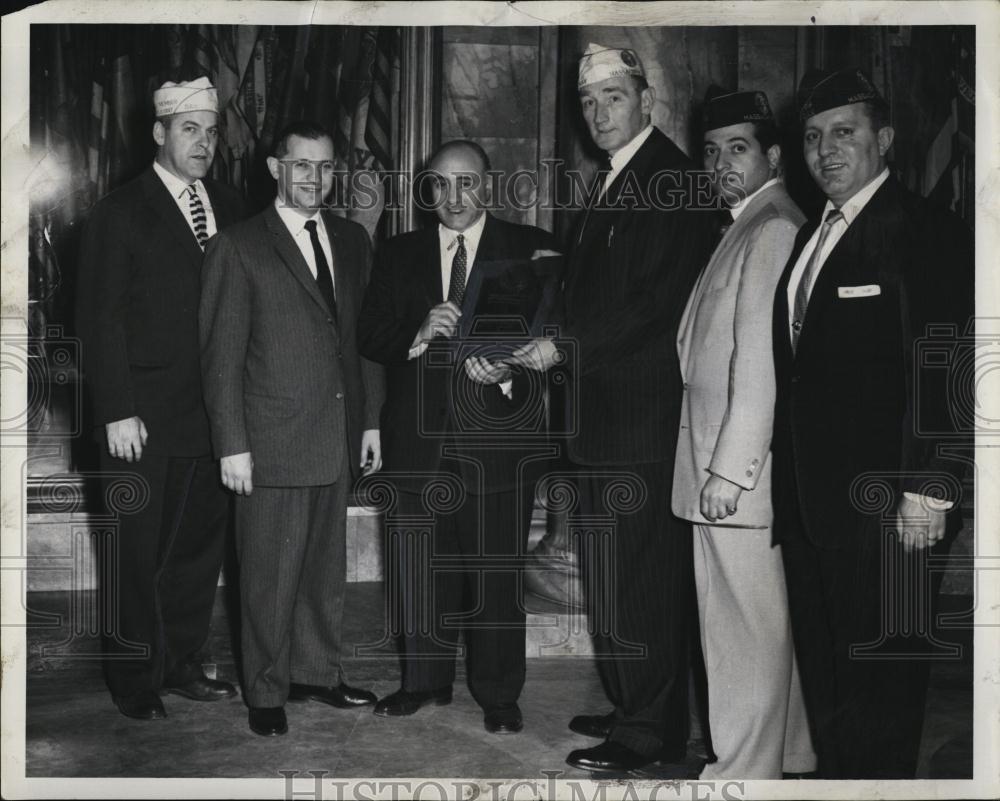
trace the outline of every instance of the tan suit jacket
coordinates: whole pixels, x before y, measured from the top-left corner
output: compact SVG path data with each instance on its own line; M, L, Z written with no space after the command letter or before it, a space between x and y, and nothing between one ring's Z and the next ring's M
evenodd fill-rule
M775 288L805 217L780 183L758 193L729 228L693 289L680 324L677 344L684 386L684 392L672 495L672 509L679 517L703 524L711 524L700 512L700 492L712 473L744 487L736 513L723 521L725 525L764 527L772 523L769 453L775 396L771 319Z

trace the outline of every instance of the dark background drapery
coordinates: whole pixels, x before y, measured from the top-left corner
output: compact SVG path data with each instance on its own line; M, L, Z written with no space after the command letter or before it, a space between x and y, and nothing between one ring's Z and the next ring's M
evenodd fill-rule
M42 332L49 321L71 325L74 265L79 230L89 208L105 194L138 174L154 160L152 92L166 80L190 80L206 74L219 91L221 134L211 176L242 190L257 209L273 198L274 184L264 165L277 131L294 119L311 118L334 132L338 170L383 172L393 167L392 105L398 102L399 64L399 29L390 27L211 25L53 25L31 26L30 134L36 165L31 202L31 332ZM350 214L375 234L381 208Z

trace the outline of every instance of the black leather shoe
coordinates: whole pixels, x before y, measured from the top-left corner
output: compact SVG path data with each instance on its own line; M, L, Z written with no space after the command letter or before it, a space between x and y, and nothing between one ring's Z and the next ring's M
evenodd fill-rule
M569 724L569 730L581 735L601 739L607 739L616 718L614 711L604 715L578 715L572 718Z
M570 753L566 761L571 766L584 770L596 772L604 772L625 773L642 768L658 760L659 754L643 755L620 743L613 741L607 741L592 748L575 750Z
M195 701L210 702L235 697L237 692L234 686L229 682L211 679L206 676L202 675L183 683L165 683L162 689L163 694L175 694Z
M427 704L432 704L440 706L450 704L452 700L452 685L429 691L411 692L402 689L380 700L375 706L374 714L381 716L404 716L411 715Z
M495 734L512 734L520 732L523 728L522 712L516 703L511 705L498 706L485 710L484 717L484 727L487 732Z
M249 728L256 734L263 736L276 736L286 734L288 730L286 714L283 707L249 707Z
M339 708L349 708L373 704L377 701L376 696L370 691L350 687L343 682L335 687L326 687L294 683L290 684L288 699L294 701L315 700Z
M141 720L150 720L167 718L167 714L158 694L150 689L130 695L124 696L113 696L114 702L121 713L128 717Z

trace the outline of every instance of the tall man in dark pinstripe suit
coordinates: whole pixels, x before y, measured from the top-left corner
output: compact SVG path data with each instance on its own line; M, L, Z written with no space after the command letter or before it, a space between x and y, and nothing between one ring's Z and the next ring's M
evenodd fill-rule
M346 510L348 493L361 465L375 471L381 464L378 419L384 391L382 368L359 357L355 339L356 321L370 266L371 248L365 229L320 209L332 186L333 143L329 133L307 122L291 125L278 138L268 166L279 187L275 204L215 240L207 253L200 313L203 375L215 451L221 459L222 481L236 493L236 541L240 565L243 623L244 695L249 707L250 729L264 736L286 732L285 699L319 701L339 708L374 703L374 694L347 686L342 679L340 641L345 579Z
M564 288L565 320L563 335L577 340L579 373L575 376L579 433L569 444L569 456L578 466L582 514L605 516L615 474L640 488L631 511L618 515L611 542L584 547L585 575L591 575L588 605L600 673L613 710L609 715L577 715L569 726L578 733L607 739L596 747L572 751L566 762L584 770L624 772L660 759L680 762L686 750L689 622L692 594L691 533L688 525L671 515L670 494L682 392L675 339L687 297L711 250L709 214L693 211L686 191L694 165L673 142L650 123L654 96L635 52L591 45L581 60L578 84L583 113L595 144L610 156L610 170L574 241ZM522 363L543 369L553 362L555 344L539 339L517 355Z

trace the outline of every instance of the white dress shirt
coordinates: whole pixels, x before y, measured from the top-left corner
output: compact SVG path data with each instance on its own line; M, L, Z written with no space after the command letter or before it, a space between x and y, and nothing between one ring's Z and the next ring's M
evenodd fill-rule
M844 218L833 223L825 241L819 267L816 271L813 286L818 278L827 258L848 228L876 192L888 178L890 172L886 167L877 177L859 191L840 208ZM822 223L804 247L791 273L787 289L787 296L790 332L793 322L796 293L803 274L815 248L822 229ZM829 199L823 210L822 219L825 219L828 212L836 207ZM810 294L813 287L808 287Z
M190 208L190 194L188 190L188 183L175 175L154 160L153 165L154 171L164 184L171 195L195 236L195 230ZM198 178L193 184L205 210L207 234L210 239L217 232L217 228L214 212L206 189L202 181Z
M452 265L458 246L458 236L463 235L467 255L466 262L466 287L471 275L479 245L485 228L486 215L484 212L473 225L463 231L455 231L439 223L438 230L442 292L442 297L447 299L451 280ZM428 343L419 341L419 330L408 355L408 359L418 358L427 350ZM512 381L505 381L498 384L500 391L509 398L511 395Z
M310 220L317 220L317 233L320 244L327 262L336 295L336 288L331 247L322 216L318 210L308 218L300 214L296 210L286 207L279 197L275 199L275 207L282 221L291 234L296 244L303 256L313 277L317 277L317 265L309 231L305 227L305 223Z
M458 235L463 235L467 255L466 264L466 286L472 271L475 259L485 226L486 214L482 213L478 221L464 231L455 231L439 223L438 232L442 293L441 297L447 300L450 285L452 265L458 246ZM418 331L408 353L408 359L417 358L427 350L427 342L420 341Z
M654 126L650 123L628 143L610 157L611 170L606 177L602 191L602 195L607 191L624 168L652 133Z
M467 254L466 265L466 285L471 274L479 244L485 227L486 213L484 212L474 224L464 231L456 231L448 228L442 224L438 225L439 246L442 283L442 297L447 299L450 286L452 265L458 246L458 235L463 235Z
M753 199L756 196L768 188L780 182L780 178L772 178L767 181L757 190L750 195L742 199L736 204L728 208L734 221L738 218Z

